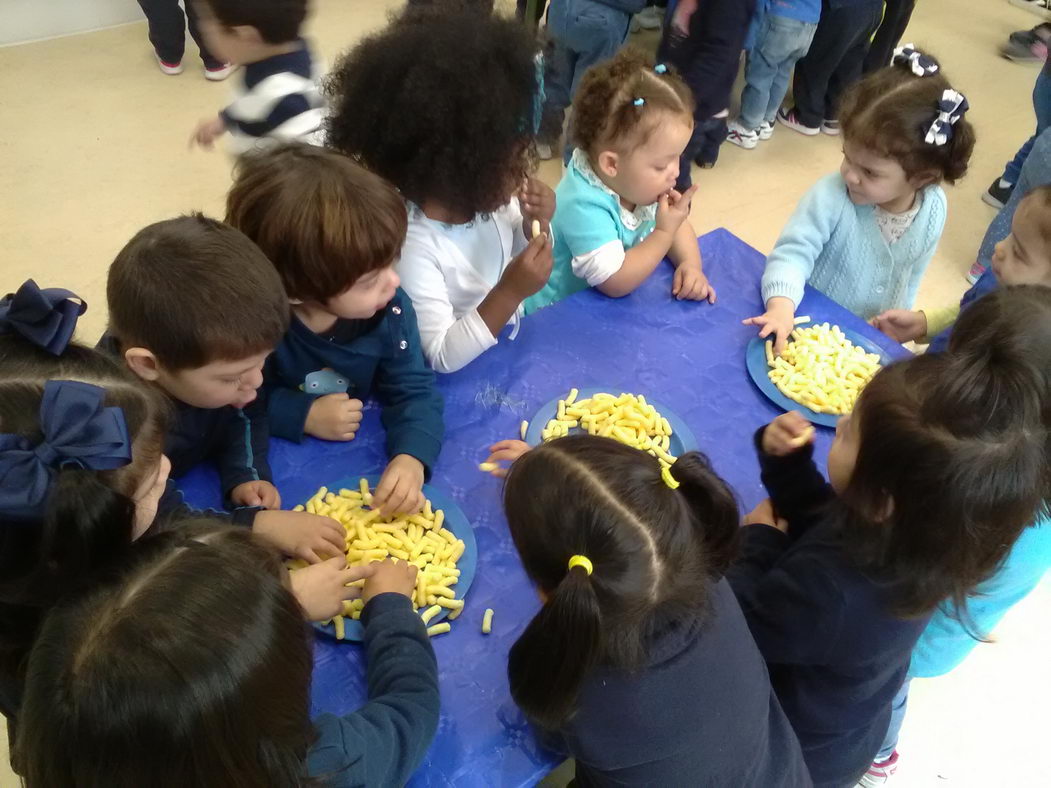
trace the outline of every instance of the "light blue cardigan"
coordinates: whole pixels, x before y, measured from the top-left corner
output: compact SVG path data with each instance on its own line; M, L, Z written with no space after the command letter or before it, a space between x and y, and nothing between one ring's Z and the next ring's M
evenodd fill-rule
M786 297L799 306L806 282L864 319L869 319L889 308L912 308L923 273L932 257L943 230L946 216L946 197L940 186L932 185L922 189L922 204L911 226L895 244L888 245L881 234L871 205L859 206L852 203L841 175L837 173L823 177L804 195L768 257L762 281L763 304L776 295Z

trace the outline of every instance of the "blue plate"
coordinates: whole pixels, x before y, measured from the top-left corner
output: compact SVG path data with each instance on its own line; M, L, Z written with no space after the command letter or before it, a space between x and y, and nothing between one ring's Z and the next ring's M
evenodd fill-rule
M676 457L686 452L697 448L697 442L692 432L671 409L646 396L647 403L651 405L668 421L672 428L672 433L669 443L669 454ZM556 417L558 410L558 403L565 395L545 404L535 413L528 425L525 442L531 446L537 446L542 442L541 433L551 419ZM593 387L579 389L577 400L588 399L599 393L607 393L617 396L622 390L618 387ZM585 429L572 428L569 434L587 434Z
M746 364L750 377L763 394L776 405L786 411L794 410L799 412L812 423L833 428L837 425L840 416L826 413L817 413L784 395L768 377L769 368L765 353L765 340L756 337L749 342L746 352ZM866 352L878 355L883 366L892 361L885 351L871 340L848 328L838 326L844 335L855 345L863 348ZM828 321L813 321L796 327L807 327Z
M465 543L465 551L457 563L457 567L461 573L457 584L453 587L459 600L464 598L476 574L478 555L477 545L471 524L456 502L448 494L426 483L422 489L424 496L430 500L434 510L442 509L445 514L443 526ZM365 479L373 489L381 478L377 475L358 476L346 477L328 486L330 491L344 488L358 490L361 477ZM344 622L344 641L357 642L362 641L364 634L364 628L360 621L345 617ZM334 625L314 623L314 628L319 632L336 640ZM429 626L445 618L451 611L444 609L432 619Z

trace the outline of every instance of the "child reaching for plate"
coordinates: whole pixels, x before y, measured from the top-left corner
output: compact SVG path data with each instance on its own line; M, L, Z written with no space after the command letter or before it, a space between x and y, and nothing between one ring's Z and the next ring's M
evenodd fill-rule
M674 187L679 176L680 158L693 133L693 99L689 86L665 65L655 63L649 55L627 47L611 59L590 68L582 79L575 97L572 130L576 146L566 172L556 190L556 207L554 219L554 267L548 284L525 303L529 313L590 286L613 298L633 293L667 256L676 268L671 292L676 299L715 301L715 291L704 274L696 235L688 219L695 186L680 194Z
M940 238L946 218L946 200L940 182L954 183L965 174L974 144L974 131L964 116L969 106L964 96L952 88L934 59L907 46L896 52L893 65L873 73L855 85L844 98L840 114L844 157L839 173L823 177L802 198L768 258L762 281L762 298L767 311L743 322L760 327L759 337L773 336L779 354L792 328L795 314L807 283L868 321L888 309L911 308L921 279Z

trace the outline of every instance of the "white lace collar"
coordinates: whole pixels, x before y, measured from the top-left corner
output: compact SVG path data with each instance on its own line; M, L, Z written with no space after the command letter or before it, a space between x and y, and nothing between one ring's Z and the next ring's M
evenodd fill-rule
M655 221L657 203L636 206L635 211L629 211L622 205L620 196L601 180L592 168L585 152L580 148L576 148L572 155L570 166L576 169L586 182L613 197L620 210L620 218L625 227L630 230L636 230L642 223Z

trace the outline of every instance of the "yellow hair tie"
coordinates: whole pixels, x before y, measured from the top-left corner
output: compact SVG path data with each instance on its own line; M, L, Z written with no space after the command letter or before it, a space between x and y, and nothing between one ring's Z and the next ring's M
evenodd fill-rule
M574 555L569 559L568 566L569 570L571 570L575 567L582 567L589 576L593 573L593 566L591 561L584 555Z
M663 466L661 472L661 477L664 482L670 489L675 490L681 485L674 477L671 472L670 466Z

